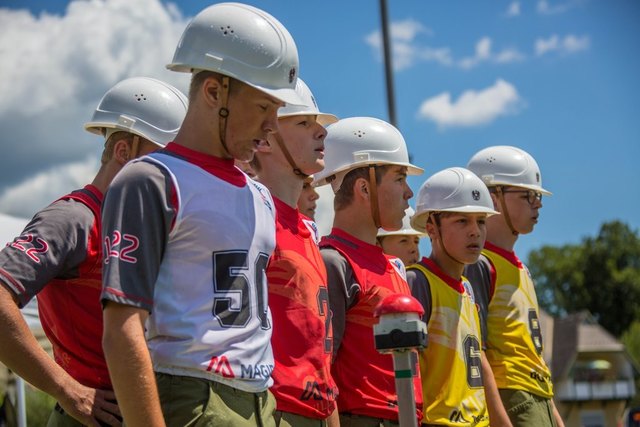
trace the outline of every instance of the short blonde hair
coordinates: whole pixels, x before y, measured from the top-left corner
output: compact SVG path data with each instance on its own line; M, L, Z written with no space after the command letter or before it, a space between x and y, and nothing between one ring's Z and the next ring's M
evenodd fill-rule
M120 140L126 140L130 147L133 145L133 140L136 135L125 131L117 131L109 135L105 142L103 151L101 157L101 164L104 165L112 159L114 152L114 147L116 142ZM140 138L142 142L145 138Z

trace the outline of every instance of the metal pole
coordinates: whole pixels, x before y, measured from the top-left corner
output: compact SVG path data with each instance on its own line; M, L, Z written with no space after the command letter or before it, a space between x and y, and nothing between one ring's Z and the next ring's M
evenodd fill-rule
M412 368L412 350L393 351L393 359L395 375L395 382L398 401L399 419L399 427L417 427L416 407L415 402Z
M16 375L16 400L17 418L18 416L17 423L18 427L27 427L26 418L26 409L25 388L25 384L24 380L20 377Z
M381 19L382 29L382 41L385 70L387 100L389 120L392 125L398 128L396 117L394 88L393 81L392 52L389 40L390 37L388 25L387 2L386 0L380 0Z

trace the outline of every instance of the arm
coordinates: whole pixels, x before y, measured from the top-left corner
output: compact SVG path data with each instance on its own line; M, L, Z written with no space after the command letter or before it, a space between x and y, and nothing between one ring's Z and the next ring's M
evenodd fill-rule
M99 426L99 420L114 425L121 425L113 414L120 416L118 406L110 401L116 400L113 392L105 390L96 390L82 385L65 372L58 364L54 362L38 343L30 330L18 308L16 296L0 284L0 322L3 326L0 330L0 360L14 372L39 389L54 397L69 415L86 425L93 426Z
M336 408L332 413L326 420L327 424L327 427L340 427L340 422L338 409L336 406Z
M551 399L550 402L552 407L553 413L557 426L558 427L563 427L565 426L563 421L555 404L553 399Z
M492 426L505 427L511 427L512 425L505 408L501 400L492 370L484 351L482 351L481 357L483 381L485 391L485 395L490 421Z
M107 302L104 312L104 322L103 347L114 388L125 421L128 426L164 426L165 424L161 409L154 373L144 334L144 324L148 316L146 310L111 302Z
M334 362L339 349L346 326L346 315L347 311L357 300L360 288L353 276L353 272L348 264L348 261L338 252L331 248L321 248L321 254L326 267L328 280L327 286L329 294L329 304L332 316L333 340L333 352L332 363Z

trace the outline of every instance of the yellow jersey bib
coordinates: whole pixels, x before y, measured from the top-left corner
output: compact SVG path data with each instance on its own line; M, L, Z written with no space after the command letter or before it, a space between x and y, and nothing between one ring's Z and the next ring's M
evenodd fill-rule
M450 277L428 258L424 258L408 270L419 270L425 277L419 279L419 273L414 276L418 279L411 285L414 290L417 286L430 287L431 313L427 326L429 345L420 353L420 362L424 407L424 416L423 423L451 426L488 426L489 422L482 377L480 331L479 317L470 284L463 276L461 282ZM413 294L420 300L424 292L417 291ZM419 301L424 305L427 301ZM423 281L426 277L428 284Z
M495 281L493 294L488 305L486 354L492 368L498 388L523 390L545 398L553 398L553 387L551 381L550 371L542 357L543 343L538 314L539 310L534 284L529 272L513 252L508 252L487 242L482 254L490 260L495 270Z

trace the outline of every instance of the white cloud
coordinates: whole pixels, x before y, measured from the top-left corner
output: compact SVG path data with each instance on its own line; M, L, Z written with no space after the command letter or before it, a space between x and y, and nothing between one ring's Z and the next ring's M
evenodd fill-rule
M58 165L46 171L42 172L7 190L0 194L0 211L20 217L30 218L36 212L63 195L82 187L90 182L99 168L99 159L94 155L78 162Z
M522 101L515 87L502 79L498 79L493 86L480 91L468 90L459 97L457 101L452 101L450 92L444 92L424 101L419 110L417 117L435 122L440 128L455 127L468 127L481 125L489 123L501 116L516 113Z
M520 15L521 13L520 6L520 2L518 1L514 1L509 4L506 14L509 17L515 17Z
M0 66L0 94L0 115L9 109L27 114L37 114L56 108L69 101L98 99L112 84L126 77L137 75L149 75L175 83L182 81L177 74L164 70L164 65L169 62L186 22L176 15L173 8L163 6L159 0L141 0L134 2L126 0L111 0L107 1L71 1L64 16L52 15L44 13L37 17L24 10L0 9L0 26L3 30L0 46L3 56Z
M431 30L416 21L409 19L408 20L395 22L390 25L391 41L393 56L393 69L400 71L411 67L419 60L430 62L435 62L443 66L455 66L465 69L470 69L482 62L504 63L522 61L526 57L514 48L504 50L494 55L491 51L492 40L486 36L477 42L474 56L455 60L449 47L436 48L418 44L414 39L421 33L431 34ZM365 37L366 43L373 48L378 56L382 60L382 40L380 31L374 31Z
M43 13L34 16L27 10L0 8L1 37L0 86L0 146L12 148L11 156L0 156L0 192L5 202L0 205L0 211L10 209L32 216L32 212L17 206L33 206L39 208L50 202L52 195L28 186L41 171L86 160L87 156L99 154L98 138L85 132L82 126L90 117L103 94L118 81L131 76L146 76L155 77L173 84L184 91L188 88L188 74L168 72L164 67L170 60L187 21L172 4L164 4L159 0L93 0L89 1L71 1L62 15ZM31 188L21 196L15 189ZM47 181L40 181L44 187L48 187ZM33 200L36 196L44 199Z
M537 12L544 15L551 15L560 14L566 12L571 9L581 4L583 0L570 0L563 2L551 5L547 0L538 0L536 7Z
M557 35L553 35L545 39L541 38L535 39L534 48L536 55L541 56L551 52L556 52L562 54L569 54L581 51L588 50L590 46L590 37L585 35L581 36L576 36L571 34L562 38Z
M414 44L414 40L418 34L423 33L431 34L431 30L427 28L420 23L411 19L400 21L395 21L390 24L390 41L392 45L393 59L393 65L396 70L402 70L408 68L414 64L416 58L422 57L422 50L418 45ZM378 30L371 33L365 37L365 41L382 57L382 32Z
M516 49L514 48L508 48L494 54L492 51L492 41L490 37L485 36L476 43L475 52L474 56L464 58L458 61L459 66L464 69L470 69L483 62L490 62L503 64L507 63L516 62L524 60L525 56Z

